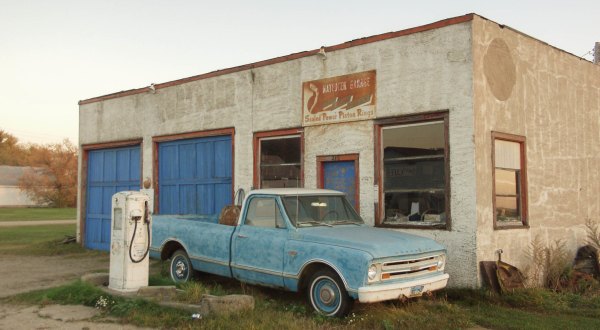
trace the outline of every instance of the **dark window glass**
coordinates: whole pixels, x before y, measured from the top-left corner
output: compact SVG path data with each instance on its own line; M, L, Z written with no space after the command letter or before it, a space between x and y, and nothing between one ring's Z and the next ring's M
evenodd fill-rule
M403 224L428 226L445 225L446 221L446 186L445 129L443 121L410 124L383 128L382 132L383 154L383 176L384 204L385 214L383 224Z
M301 140L299 136L292 136L290 137L266 138L260 140L260 188L266 188L301 187Z

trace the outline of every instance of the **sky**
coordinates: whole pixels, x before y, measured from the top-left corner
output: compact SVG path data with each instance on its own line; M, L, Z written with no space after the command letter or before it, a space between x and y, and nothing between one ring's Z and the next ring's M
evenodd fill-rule
M172 0L168 1L56 0L48 1L0 0L0 129L16 136L23 143L57 143L66 138L78 143L78 101L115 92L147 86L307 50L311 50L377 34L401 30L473 12L499 23L504 24L573 54L591 60L594 43L600 40L600 0L544 1L525 0L481 1L474 0L434 1L430 0L412 1L345 0L313 1L260 0L248 1L194 1Z

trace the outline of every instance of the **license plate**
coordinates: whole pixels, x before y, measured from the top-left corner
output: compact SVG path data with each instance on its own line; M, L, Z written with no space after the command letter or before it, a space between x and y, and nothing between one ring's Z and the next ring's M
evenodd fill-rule
M424 285L417 285L419 286L415 286L411 287L411 291L410 291L411 296L419 296L423 294Z

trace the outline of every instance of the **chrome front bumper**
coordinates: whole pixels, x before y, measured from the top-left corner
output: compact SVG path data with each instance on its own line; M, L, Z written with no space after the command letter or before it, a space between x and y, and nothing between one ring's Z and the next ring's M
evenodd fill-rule
M448 274L441 274L434 277L429 277L412 281L387 284L377 284L369 286L361 287L358 290L358 300L362 303L369 303L390 300L413 297L422 295L424 293L430 292L444 288L447 284L449 276Z

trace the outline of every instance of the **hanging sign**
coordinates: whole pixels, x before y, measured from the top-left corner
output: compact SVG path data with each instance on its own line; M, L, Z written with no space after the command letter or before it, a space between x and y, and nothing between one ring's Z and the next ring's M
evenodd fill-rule
M375 111L376 99L375 95L376 87L376 71L367 71L364 72L306 82L303 83L303 110L302 120L303 126L320 125L325 124L372 119L375 118Z

